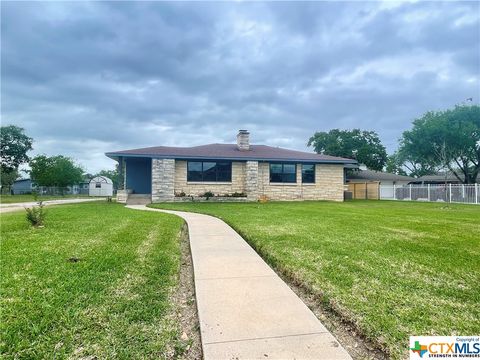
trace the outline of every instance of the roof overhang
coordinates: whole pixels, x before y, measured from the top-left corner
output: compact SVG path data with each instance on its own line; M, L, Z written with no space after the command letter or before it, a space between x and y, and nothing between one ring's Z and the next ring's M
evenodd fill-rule
M354 163L345 163L345 168L350 169L359 169L359 165L358 162L355 161Z
M113 153L105 153L106 156L117 161L121 158L141 158L164 159L189 160L213 160L246 161L273 162L281 162L304 163L313 163L336 164L348 164L348 167L354 168L358 168L358 162L355 160L339 160L335 159L331 160L327 159L304 159L282 158L263 158L241 157L203 156L189 156L167 155L138 154Z

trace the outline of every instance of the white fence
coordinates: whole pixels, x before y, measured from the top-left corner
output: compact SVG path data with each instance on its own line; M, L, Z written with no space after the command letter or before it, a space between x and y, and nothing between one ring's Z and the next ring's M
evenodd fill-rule
M396 200L419 201L441 202L475 204L480 204L480 184L471 184L467 185L461 184L436 184L434 185L408 185L402 186L380 185L380 199L385 200Z

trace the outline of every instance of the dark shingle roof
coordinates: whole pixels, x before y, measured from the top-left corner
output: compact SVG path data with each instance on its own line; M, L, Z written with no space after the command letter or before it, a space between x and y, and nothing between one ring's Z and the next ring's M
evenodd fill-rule
M382 181L411 181L415 180L414 178L407 176L400 175L389 173L377 171L369 170L358 170L347 176L348 179L359 179L363 180Z
M171 147L161 146L119 151L106 153L108 157L116 159L120 156L131 157L162 157L180 159L210 159L247 160L289 161L328 163L356 163L355 160L319 154L262 145L250 145L250 150L246 151L239 151L236 144L209 144L200 146L188 147Z
M439 173L431 175L425 175L416 179L413 179L417 182L445 182L443 181L452 182L460 182L456 176L451 172L447 172L446 176L445 173L439 172ZM456 172L462 180L465 178L464 174L460 171ZM477 178L477 182L480 182L480 174L478 174Z

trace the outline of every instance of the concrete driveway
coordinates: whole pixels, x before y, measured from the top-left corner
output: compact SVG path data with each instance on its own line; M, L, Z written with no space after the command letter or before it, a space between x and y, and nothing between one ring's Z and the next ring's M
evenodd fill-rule
M52 200L45 201L42 203L46 206L66 204L86 202L104 200L107 198L100 198L94 197L96 198L79 198ZM36 202L24 202L20 203L0 204L0 213L4 213L9 212L23 210L26 208L38 205L38 201Z

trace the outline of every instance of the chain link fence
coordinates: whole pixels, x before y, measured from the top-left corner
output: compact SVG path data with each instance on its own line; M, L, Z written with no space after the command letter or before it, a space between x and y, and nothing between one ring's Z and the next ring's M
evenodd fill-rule
M29 194L36 194L39 196L52 196L75 195L89 195L89 191L88 186L79 186L59 187L31 186L28 187L20 188L9 187L11 188L2 189L2 194L18 195Z

